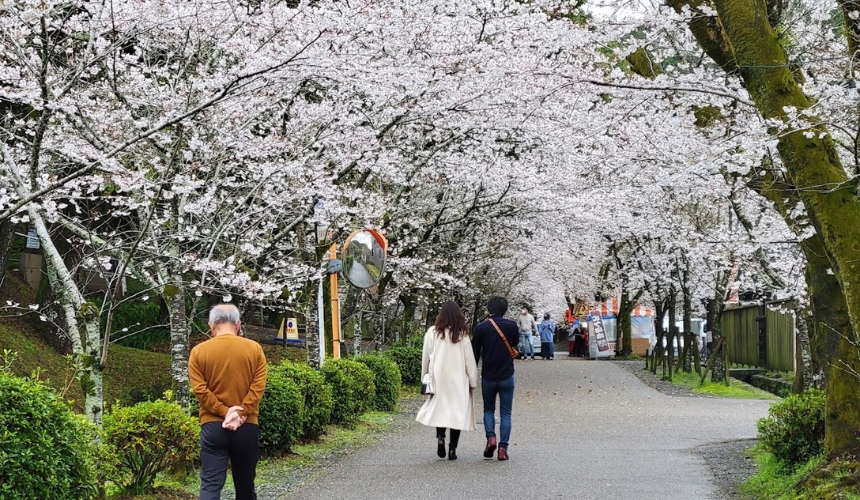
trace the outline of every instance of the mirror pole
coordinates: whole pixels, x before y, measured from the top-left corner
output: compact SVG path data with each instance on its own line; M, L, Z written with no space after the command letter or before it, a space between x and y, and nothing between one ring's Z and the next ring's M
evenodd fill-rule
M331 310L332 324L332 340L333 338L332 349L333 359L340 359L340 318L338 288L338 277L336 272L334 273L329 273ZM329 258L333 260L337 259L337 253L336 244L333 243L329 249Z

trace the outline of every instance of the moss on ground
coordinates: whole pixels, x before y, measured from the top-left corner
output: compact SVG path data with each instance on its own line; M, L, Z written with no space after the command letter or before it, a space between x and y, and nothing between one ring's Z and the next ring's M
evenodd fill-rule
M758 467L756 473L740 487L740 492L747 497L759 500L860 500L860 464L853 459L838 459L828 462L822 456L818 456L793 470L786 467L773 455L757 445L751 450Z
M673 375L672 383L684 386L689 387L696 393L728 398L776 400L780 398L772 394L735 379L731 379L730 387L720 383L712 383L708 377L703 385L699 386L700 378L699 374L693 373L680 372Z

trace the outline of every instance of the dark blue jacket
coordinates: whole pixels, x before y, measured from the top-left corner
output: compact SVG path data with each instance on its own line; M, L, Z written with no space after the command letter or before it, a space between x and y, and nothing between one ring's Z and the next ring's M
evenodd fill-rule
M482 361L482 378L492 381L501 381L510 378L514 373L514 364L509 351L501 338L491 323L486 320L476 325L473 334L472 346L477 361ZM511 347L515 348L519 340L519 328L515 322L499 316L491 316L507 339Z

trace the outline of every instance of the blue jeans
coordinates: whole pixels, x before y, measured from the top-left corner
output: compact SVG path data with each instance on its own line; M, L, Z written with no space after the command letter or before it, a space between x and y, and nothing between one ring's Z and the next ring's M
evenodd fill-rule
M495 413L496 397L498 394L500 409L500 433L499 446L506 449L508 446L512 426L511 419L514 391L515 384L513 375L507 379L500 381L491 381L486 379L482 379L482 393L484 405L484 415L483 419L487 438L496 437L495 428Z
M520 350L524 358L525 357L534 357L534 353L531 342L531 333L520 333Z

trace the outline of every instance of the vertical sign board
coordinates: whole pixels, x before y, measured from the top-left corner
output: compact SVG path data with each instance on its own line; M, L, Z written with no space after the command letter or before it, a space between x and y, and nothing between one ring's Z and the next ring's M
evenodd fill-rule
M610 349L610 347L607 341L603 324L602 319L599 314L595 314L597 315L592 316L592 321L595 338L599 352L604 352Z
M299 340L298 327L296 318L288 318L286 322L286 338L289 340Z

